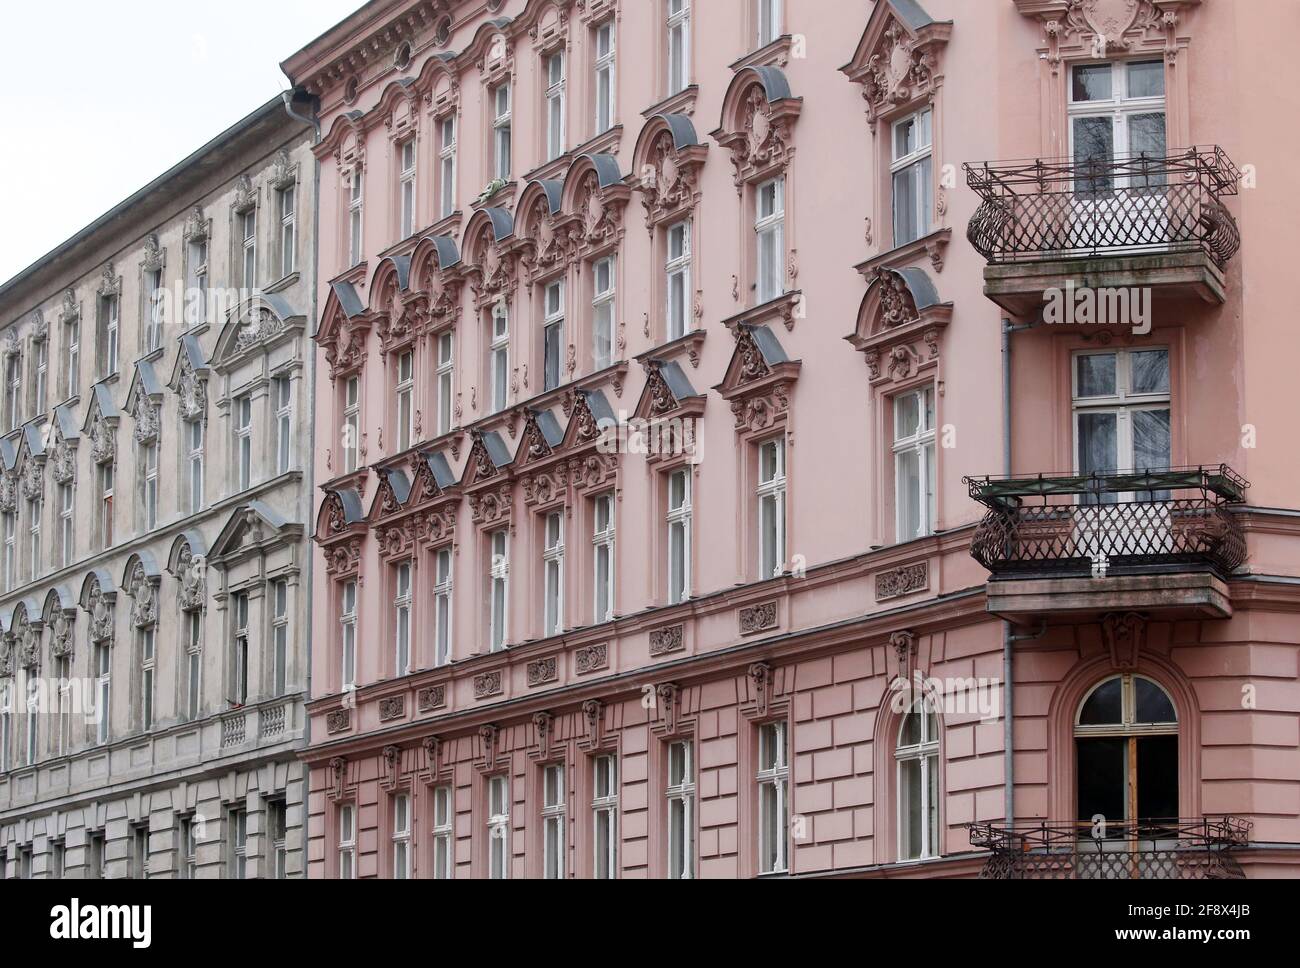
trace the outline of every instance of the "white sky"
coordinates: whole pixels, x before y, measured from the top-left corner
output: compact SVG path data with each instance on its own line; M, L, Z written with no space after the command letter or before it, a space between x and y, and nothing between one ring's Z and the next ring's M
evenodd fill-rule
M0 183L7 187L0 225L0 281L10 278L288 86L278 64L362 5L363 0L224 0L216 4L187 0L67 0L54 6L30 2L5 2L2 15L5 44L0 59L0 116L4 117L5 143L0 151Z

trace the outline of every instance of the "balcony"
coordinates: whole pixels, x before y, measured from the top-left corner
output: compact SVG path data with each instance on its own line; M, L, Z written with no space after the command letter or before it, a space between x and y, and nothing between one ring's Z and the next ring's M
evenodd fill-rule
M1100 832L1091 823L1018 825L1008 828L994 823L968 824L971 846L990 850L992 855L979 876L983 879L1243 879L1245 875L1231 852L1247 845L1251 823L1234 817L1208 817L1196 820L1158 820L1111 822Z
M1103 612L1152 612L1167 618L1227 618L1233 613L1225 581L1246 561L1246 537L1231 507L1243 503L1250 484L1225 465L1154 470L1008 478L965 478L972 498L989 508L973 537L971 555L993 575L987 587L988 612L1023 623L1039 619L1088 620Z
M1194 297L1215 305L1225 301L1225 269L1241 245L1238 227L1222 200L1238 193L1239 170L1219 147L1196 147L1162 157L1143 154L1101 159L1045 159L964 164L969 186L983 199L968 226L967 238L989 263L985 270L985 295L1015 316L1037 315L1051 290L1083 289L1117 291L1150 288L1156 297Z

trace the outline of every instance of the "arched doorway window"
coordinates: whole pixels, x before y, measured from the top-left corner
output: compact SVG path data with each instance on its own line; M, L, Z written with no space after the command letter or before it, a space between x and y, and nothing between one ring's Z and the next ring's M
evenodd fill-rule
M1096 685L1081 703L1075 726L1077 797L1077 816L1081 824L1093 824L1099 816L1109 822L1166 820L1179 818L1178 745L1178 722L1174 705L1167 692L1151 679L1133 673L1111 677Z
M895 754L897 768L899 847L899 860L911 860L936 856L939 851L938 812L939 790L939 732L933 706L927 698L916 701L904 716L899 730Z

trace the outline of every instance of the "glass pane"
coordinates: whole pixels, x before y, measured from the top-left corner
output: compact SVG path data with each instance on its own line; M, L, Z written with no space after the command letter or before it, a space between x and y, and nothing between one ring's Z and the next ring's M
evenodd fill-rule
M1073 70L1072 101L1079 102L1109 100L1113 97L1112 89L1112 64L1099 64L1097 65L1078 65Z
M1126 755L1127 741L1122 736L1076 740L1078 773L1077 820L1091 824L1093 817L1100 816L1112 821L1123 821L1126 813Z
M901 844L905 859L919 858L922 854L922 787L921 764L919 760L908 760L899 763L899 818L903 828Z
M1117 440L1117 414L1104 413L1081 413L1078 417L1078 460L1080 473L1085 474L1118 469Z
M1130 154L1159 159L1165 158L1166 153L1166 136L1165 115L1161 113L1147 113L1128 117L1129 141ZM1144 173L1140 171L1129 178L1134 187L1155 187L1165 185L1168 179L1163 172Z
M1112 354L1089 354L1076 357L1077 385L1076 395L1081 398L1090 397L1113 396L1117 392L1116 369L1116 356Z
M777 849L779 824L776 785L771 783L766 783L761 786L760 797L761 871L768 872L775 870L777 863Z
M915 175L917 166L910 166L893 174L894 243L899 246L915 240L921 235L917 222L918 205L916 195Z
M1170 410L1146 410L1133 412L1133 429L1134 441L1133 468L1157 470L1168 468L1170 463Z
M545 877L549 879L559 879L560 852L560 825L557 819L547 819L546 824L546 864Z
M922 742L922 720L919 707L914 707L905 716L900 731L898 744L901 748L917 745Z
M1113 178L1110 169L1114 155L1114 125L1110 117L1086 117L1073 119L1074 159L1080 174L1075 192L1083 196L1108 194L1114 189Z
M1169 724L1177 722L1177 717L1172 703L1166 692L1152 681L1139 677L1134 680L1136 713L1136 724Z
M1135 394L1168 393L1170 389L1169 378L1169 355L1166 349L1137 351L1130 354L1131 376L1131 392Z
M1165 71L1163 61L1136 61L1128 63L1128 98L1163 97L1165 93Z
M1123 721L1122 698L1122 680L1117 677L1104 683L1093 692L1084 704L1079 717L1079 725L1120 725Z
M907 540L919 536L922 530L920 486L921 477L920 454L914 450L909 450L896 455L897 468L896 491L895 497L899 516L899 540Z
M1141 737L1137 740L1138 806L1139 818L1144 820L1161 819L1175 819L1179 817L1178 777L1178 736L1169 735Z
M938 756L931 756L926 759L926 827L927 831L926 844L926 854L932 856L939 852L938 806L939 795L937 782L938 772Z
M894 406L895 418L895 440L905 440L912 437L918 432L920 424L920 397L914 393L901 396L895 398Z

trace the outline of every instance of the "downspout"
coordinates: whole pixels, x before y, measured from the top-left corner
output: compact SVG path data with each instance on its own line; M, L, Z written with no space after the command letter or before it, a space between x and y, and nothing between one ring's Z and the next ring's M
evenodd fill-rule
M318 323L319 232L321 204L320 195L320 161L313 153L313 221L311 227L312 246L309 299L311 324L314 330ZM321 142L321 127L319 119L320 100L296 88L282 94L285 110L291 118L311 126L314 134L313 147ZM315 519L312 514L315 483L315 451L313 446L308 448L309 458L305 463L306 486L302 521L310 529ZM309 804L310 776L305 776L303 782L301 838L302 842L302 878L308 878L309 838ZM314 342L308 340L310 348L308 366L311 394L307 440L314 442L316 405L317 355ZM305 683L305 696L308 701L312 695L312 655L314 607L308 607L306 615L307 673ZM315 554L309 537L306 571L309 602L314 602L314 574ZM303 747L310 746L311 718L304 716ZM300 103L308 107L309 114L300 113L296 106Z
M1004 810L1005 826L1009 830L1014 826L1015 816L1014 774L1013 649L1015 638L1011 622L1004 619L1003 626L1004 737ZM1014 326L1009 318L1001 319L1001 348L1004 475L1009 478L1013 472L1012 459L1012 428L1011 405L1012 376L1011 367L1011 336Z

